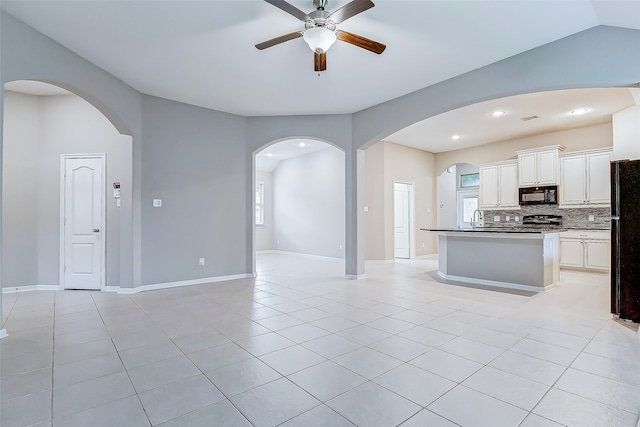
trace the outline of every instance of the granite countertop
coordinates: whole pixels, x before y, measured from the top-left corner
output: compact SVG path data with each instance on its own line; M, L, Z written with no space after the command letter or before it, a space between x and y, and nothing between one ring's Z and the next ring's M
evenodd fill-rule
M532 234L560 233L569 230L566 228L542 227L477 227L473 228L446 228L424 229L419 229L422 231L447 232L461 232L476 233L480 232L487 233L509 233Z

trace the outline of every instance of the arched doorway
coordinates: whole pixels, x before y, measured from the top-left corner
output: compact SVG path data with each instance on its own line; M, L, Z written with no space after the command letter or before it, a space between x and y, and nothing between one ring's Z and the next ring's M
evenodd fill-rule
M123 256L121 248L130 243L131 237L129 231L132 200L132 137L121 135L108 118L81 97L54 85L32 81L15 81L6 84L4 93L3 184L3 287L16 292L35 289L59 289L64 286L65 266L69 264L68 255L63 246L65 219L61 189L64 175L64 157L83 157L99 155L104 161L101 165L104 179L98 192L102 199L102 225L97 227L94 240L102 242L100 281L97 290L117 289L121 284L121 260ZM120 195L114 192L115 187L121 190Z
M283 139L254 152L254 183L255 187L254 204L255 213L254 224L254 253L266 260L266 255L281 254L294 255L308 260L325 259L336 261L336 270L330 274L341 275L344 270L345 248L345 191L344 152L327 142L305 138ZM263 263L257 261L255 270L260 274Z

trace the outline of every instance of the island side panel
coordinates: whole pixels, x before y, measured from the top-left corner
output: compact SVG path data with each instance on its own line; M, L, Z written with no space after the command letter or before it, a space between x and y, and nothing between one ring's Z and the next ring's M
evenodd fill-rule
M525 235L521 238L496 233L492 235L446 235L446 275L500 282L507 284L518 284L543 288L548 283L545 283L545 271L543 249L543 235Z

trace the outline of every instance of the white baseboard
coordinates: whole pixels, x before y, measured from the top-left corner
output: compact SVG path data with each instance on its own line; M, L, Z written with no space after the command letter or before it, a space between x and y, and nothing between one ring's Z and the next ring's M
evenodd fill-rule
M416 256L412 259L418 260L435 259L437 259L438 254L429 254L425 255Z
M0 339L7 337L8 337L8 333L7 335L6 329L1 329L0 332Z
M339 258L331 257L316 255L300 253L284 251L276 250L270 250L266 251L260 251L255 253L264 254L270 253L297 256L306 258L326 260L335 261L339 261L344 262L344 258Z
M145 291L165 289L179 287L196 285L217 282L241 279L250 278L254 277L253 273L246 274L239 274L235 275L221 276L190 280L144 285L133 288L119 288L116 293L123 294L133 294Z
M556 284L554 284L542 287L505 282L494 281L490 280L448 275L438 272L438 276L446 280L448 280L466 283L488 286L520 290L539 293L548 291L555 288Z
M51 290L55 291L60 290L59 285L27 285L29 286L11 287L6 287L2 289L2 293L4 294L35 291L44 290L51 291Z
M366 274L355 275L351 274L346 274L345 277L346 279L351 280L359 280L364 279L366 278Z
M117 292L120 290L120 286L112 285L108 285L110 286L105 286L103 290L105 292Z
M393 260L365 260L365 263L374 264L391 264L395 263L395 260L391 259Z

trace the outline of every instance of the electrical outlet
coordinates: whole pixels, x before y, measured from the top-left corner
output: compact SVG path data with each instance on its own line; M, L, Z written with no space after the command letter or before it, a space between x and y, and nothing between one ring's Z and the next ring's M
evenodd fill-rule
M588 218L589 221L591 222L595 221L595 216L593 215L589 215Z
M200 258L199 261L199 266L205 266L205 260L204 258Z
M519 220L520 222L520 217L518 216L514 216L514 221L518 222Z
M341 243L339 246L340 251L341 250L343 249L343 245Z
M162 200L160 199L153 199L153 207L162 207Z
M500 216L494 216L494 222L500 222L500 218L501 220Z
M422 248L425 248L425 243L422 243Z

